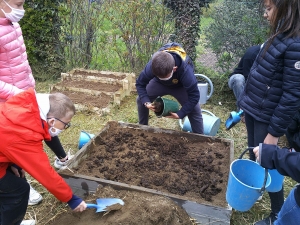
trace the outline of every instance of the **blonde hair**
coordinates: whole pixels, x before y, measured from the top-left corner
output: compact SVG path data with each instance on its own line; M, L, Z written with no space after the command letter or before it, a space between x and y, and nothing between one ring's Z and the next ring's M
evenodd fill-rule
M74 116L76 109L75 111L75 107L73 103L69 97L61 93L51 93L49 96L50 109L48 113L47 117L54 117L60 119L67 117L68 118Z
M172 71L174 66L175 66L175 61L173 57L170 53L162 51L159 51L154 54L152 58L152 71L154 75L160 78L164 78L168 76Z

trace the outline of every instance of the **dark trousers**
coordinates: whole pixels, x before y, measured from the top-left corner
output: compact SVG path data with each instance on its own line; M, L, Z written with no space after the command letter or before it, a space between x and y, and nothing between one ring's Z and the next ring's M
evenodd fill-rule
M26 180L26 179L15 176L12 171L8 169L5 176L0 179L0 225L19 225L22 221L25 215L27 209L29 196L30 187Z
M267 129L269 125L270 124L260 122L256 120L251 116L249 114L245 113L245 121L247 129L248 141L248 146L251 147L255 147L259 145L259 143L263 143L264 140L268 133ZM284 202L284 198L283 187L282 188L279 192L268 192L271 202L271 209L273 213L278 213L280 210ZM255 155L251 149L249 152L250 156L250 159L254 161L256 160Z
M182 105L184 105L187 101L188 103L188 95L186 90L182 87L171 88L171 87L163 85L155 80L156 79L152 79L147 86L146 89L151 102L152 102L159 96L170 95L176 98L178 102ZM203 134L203 122L201 110L199 103L194 108L192 112L187 115L189 119L191 126L192 129L194 133ZM139 97L137 97L137 104L138 110L139 124L148 125L149 115L149 109L144 106L141 101Z

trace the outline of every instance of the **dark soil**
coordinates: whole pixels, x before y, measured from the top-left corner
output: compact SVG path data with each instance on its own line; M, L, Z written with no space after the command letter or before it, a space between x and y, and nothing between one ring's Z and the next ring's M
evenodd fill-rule
M57 224L65 225L69 224L76 225L149 225L192 225L191 220L185 210L183 209L167 197L145 193L130 191L132 192L121 190L120 192L108 187L98 189L95 195L91 195L86 198L86 202L95 204L97 198L115 197L123 200L125 204L118 209L112 211L95 213L95 209L88 209L82 213L75 213L70 210L61 214L52 220L52 222L48 225L59 225Z
M63 90L65 91L57 90L55 88L50 92L58 92L62 93L66 95L71 99L74 104L77 104L84 105L88 107L93 107L104 108L108 106L111 101L112 103L113 97L114 96L104 94L98 95L100 96L93 95L86 93L77 92L73 91Z
M115 85L103 83L90 81L81 81L69 80L65 80L55 85L63 87L68 87L83 88L88 90L92 90L106 92L115 92L119 90L122 86L118 84L115 84Z
M191 135L181 132L175 134L148 132L144 130L128 128L122 128L116 123L110 121L109 129L102 132L100 140L92 149L88 157L79 167L75 169L76 173L143 187L158 190L164 192L183 196L196 202L225 207L227 206L225 195L230 162L229 157L230 147L228 143L220 141L216 141L197 135ZM205 138L206 142L202 142Z

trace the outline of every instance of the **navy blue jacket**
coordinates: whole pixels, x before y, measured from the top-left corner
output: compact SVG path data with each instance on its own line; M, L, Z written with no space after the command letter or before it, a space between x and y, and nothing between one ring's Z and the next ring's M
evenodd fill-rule
M299 109L293 118L292 121L288 127L285 135L286 135L289 144L289 148L293 148L296 150L294 151L300 152L300 111Z
M300 107L300 37L296 38L284 38L284 35L278 35L265 53L266 43L260 51L250 71L244 90L239 99L239 107L243 109L248 114L258 121L269 124L268 133L276 137L280 137L284 134L294 115Z
M150 80L155 79L162 84L173 88L184 87L187 92L188 96L188 102L184 104L177 114L181 120L183 118L192 111L199 101L200 95L199 90L197 86L197 80L194 74L194 67L192 62L190 58L188 58L184 62L181 57L175 53L169 52L173 56L175 60L175 64L178 68L173 74L172 78L166 81L160 80L153 74L152 69L152 60L149 61L144 69L139 76L136 81L136 87L137 91L142 103L151 102L147 94L146 87Z
M260 144L259 147L259 164L265 168L270 169L277 169L279 173L285 176L288 176L295 180L295 181L300 182L300 153L298 152L291 152L286 148L280 149L278 146L274 145ZM297 186L297 187L294 193L295 193L295 199L299 207L300 205L300 186Z

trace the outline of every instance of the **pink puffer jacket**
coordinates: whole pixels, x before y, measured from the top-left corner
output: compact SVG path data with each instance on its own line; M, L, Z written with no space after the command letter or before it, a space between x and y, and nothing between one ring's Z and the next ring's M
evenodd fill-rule
M11 23L8 19L4 18L0 18L0 102L4 102L12 96L18 93L22 90L26 90L31 87L35 88L35 82L27 57L26 49L23 38L21 29L18 23Z

